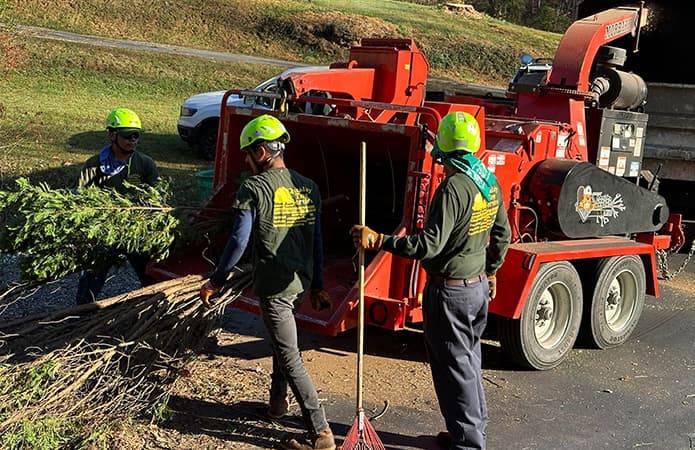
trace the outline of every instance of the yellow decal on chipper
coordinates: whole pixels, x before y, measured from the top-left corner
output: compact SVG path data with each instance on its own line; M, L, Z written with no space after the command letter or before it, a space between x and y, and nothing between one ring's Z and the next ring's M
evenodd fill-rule
M492 187L490 193L490 201L485 200L480 193L476 193L473 203L471 221L468 234L471 236L486 232L491 228L494 223L499 208L498 191L497 187Z
M316 218L316 206L309 196L310 188L294 188L280 187L274 192L273 226L276 228L288 228L305 225L311 225L315 224Z

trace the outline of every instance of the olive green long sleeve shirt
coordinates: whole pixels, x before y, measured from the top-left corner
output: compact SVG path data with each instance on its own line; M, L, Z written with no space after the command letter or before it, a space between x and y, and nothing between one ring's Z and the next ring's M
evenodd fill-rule
M486 201L472 180L465 174L458 172L447 177L440 185L435 193L429 209L425 227L420 233L401 237L393 236L385 236L382 249L401 256L422 260L424 268L428 274L458 279L467 279L483 273L495 273L503 262L511 237L510 227L498 184L491 189L491 200Z

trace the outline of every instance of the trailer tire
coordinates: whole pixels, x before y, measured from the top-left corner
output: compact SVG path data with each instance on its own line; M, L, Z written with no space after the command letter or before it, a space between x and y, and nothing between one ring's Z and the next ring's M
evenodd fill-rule
M644 266L640 258L634 255L627 255L602 259L598 264L592 277L584 278L594 284L593 290L587 289L585 299L585 312L582 325L582 334L587 342L598 348L603 349L615 347L624 343L634 330L639 320L644 305L646 289L646 276Z
M583 301L581 280L574 266L567 261L542 264L540 267L519 319L505 319L500 321L500 340L503 348L519 365L538 370L548 370L560 364L566 357L573 347L578 335L581 322Z

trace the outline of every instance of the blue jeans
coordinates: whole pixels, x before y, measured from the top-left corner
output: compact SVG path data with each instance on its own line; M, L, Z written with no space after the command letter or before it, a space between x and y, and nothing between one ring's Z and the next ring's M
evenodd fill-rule
M324 410L319 401L316 389L304 365L298 347L297 328L294 316L295 307L299 306L301 294L293 296L281 298L262 298L260 303L263 319L270 337L271 345L273 352L273 372L271 376L271 387L270 396L274 399L283 399L287 394L288 386L292 391L300 407L304 421L310 433L315 435L328 428Z
M441 412L452 438L452 449L458 450L469 449L484 449L488 416L482 382L481 363L481 337L487 322L489 291L487 279L483 278L481 282L466 286L452 286L430 283L426 285L423 300L424 330L426 348L429 356L433 381Z

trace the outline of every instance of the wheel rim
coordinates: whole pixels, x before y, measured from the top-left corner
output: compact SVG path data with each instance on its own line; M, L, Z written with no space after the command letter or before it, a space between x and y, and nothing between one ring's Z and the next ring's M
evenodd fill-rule
M628 270L623 270L617 274L610 284L604 303L604 312L607 325L613 332L620 332L629 324L634 314L634 310L637 302L637 281L634 274Z
M562 282L555 282L546 288L541 295L535 311L535 316L534 331L536 339L540 346L546 349L551 349L558 345L566 335L570 324L570 319L573 313L572 308L571 292L567 285Z

